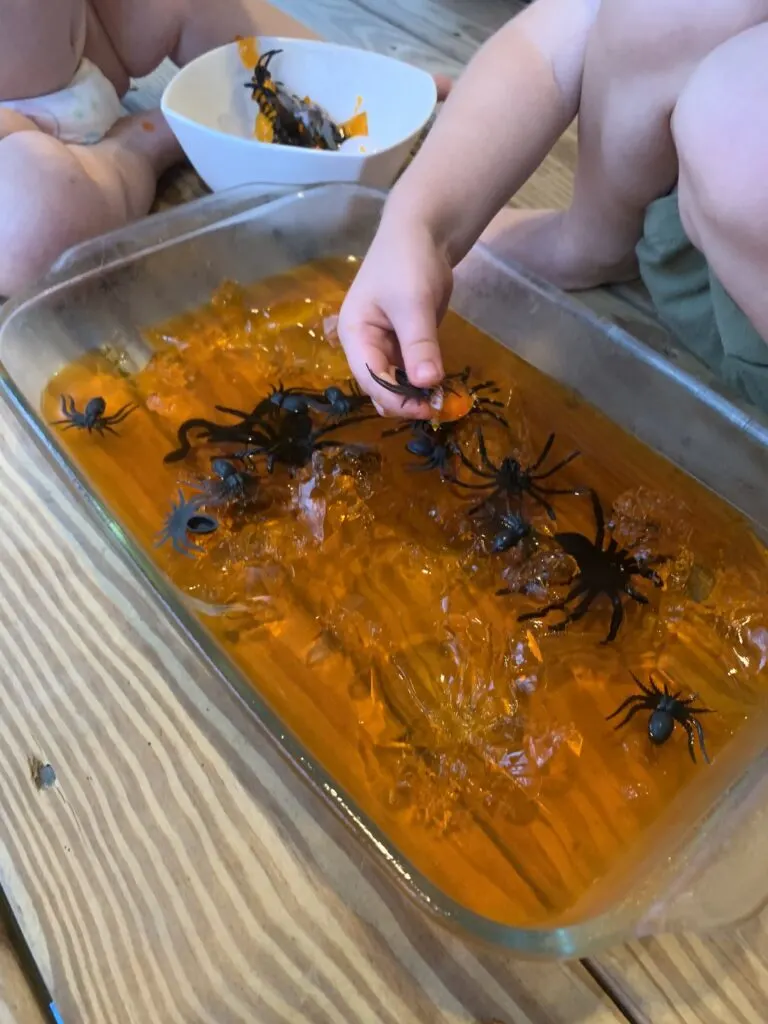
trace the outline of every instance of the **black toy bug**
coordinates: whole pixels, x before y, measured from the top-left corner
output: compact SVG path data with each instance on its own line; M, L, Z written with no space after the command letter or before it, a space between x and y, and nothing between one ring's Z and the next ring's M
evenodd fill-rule
M499 519L501 528L495 535L491 543L491 551L495 554L503 553L518 545L532 533L532 526L519 514L508 512Z
M596 598L602 594L608 597L613 607L609 631L603 643L613 642L624 619L623 595L628 596L637 603L648 604L648 598L634 588L631 577L637 576L648 580L658 587L663 586L663 581L649 564L640 562L612 538L604 548L606 531L603 511L598 496L592 491L591 496L596 522L596 532L594 541L576 532L557 533L554 538L563 550L575 560L578 568L570 590L564 598L536 611L520 615L518 621L526 621L545 617L555 610L567 612L565 618L550 628L551 632L563 631L569 624L583 618ZM567 611L567 606L577 598L581 598L571 611ZM664 557L655 559L655 565L665 561ZM499 594L507 594L509 590L499 590Z
M111 415L106 416L106 403L103 397L99 396L90 399L81 413L77 408L71 395L61 395L61 401L62 419L53 421L52 425L64 425L63 430L74 429L86 430L89 434L95 431L103 437L105 430L117 436L118 432L113 427L122 422L139 407L134 403L127 403Z
M218 527L217 519L199 512L203 500L200 496L190 499L185 499L183 492L178 490L178 501L171 503L171 508L156 539L156 547L162 546L170 540L175 551L191 558L192 552L201 550L200 546L193 543L188 535L201 536L213 533Z
M555 520L555 513L548 499L548 495L579 495L578 489L557 489L543 486L542 482L550 478L579 456L578 450L573 452L545 472L539 472L550 452L556 436L551 434L535 462L526 468L513 456L506 457L498 464L492 461L488 454L482 431L478 431L478 437L481 465L476 466L462 454L462 462L474 475L488 480L483 484L458 483L463 489L489 491L486 498L470 510L470 515L475 514L488 504L501 496L518 500L527 494L538 504L543 507L550 519Z
M703 728L698 716L713 712L709 708L696 706L697 694L684 699L681 697L682 691L671 693L666 683L661 691L651 677L649 687L645 686L632 672L632 677L642 692L628 697L606 720L612 720L626 710L626 715L614 728L621 729L639 712L646 710L651 712L648 721L648 736L652 743L659 745L666 743L672 735L676 724L682 725L687 734L689 751L692 761L696 764L695 745L695 738L698 739L699 746L704 759L707 764L711 763L706 749Z
M218 506L237 502L244 503L257 487L258 479L254 474L245 472L239 468L234 462L222 457L214 457L211 461L211 468L214 478L191 483L200 496L200 503L209 506Z

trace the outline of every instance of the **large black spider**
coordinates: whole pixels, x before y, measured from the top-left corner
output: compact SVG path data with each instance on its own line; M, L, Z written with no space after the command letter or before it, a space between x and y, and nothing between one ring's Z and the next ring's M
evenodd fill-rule
M334 448L351 450L360 446L350 445L338 439L332 439L327 436L340 427L368 420L371 417L358 417L316 428L309 415L299 413L283 417L276 425L266 422L249 427L248 447L235 457L249 462L257 456L265 456L267 471L272 473L277 462L291 468L302 468L310 462L315 452Z
M95 431L103 436L105 431L118 435L114 427L123 421L139 407L134 403L127 403L110 416L106 415L106 403L103 397L99 396L90 399L81 413L77 408L71 395L61 395L61 407L63 418L52 422L52 425L64 425L63 430L75 428L91 433Z
M547 480L580 455L576 450L545 472L537 472L548 457L556 435L551 434L538 458L532 466L524 467L515 457L507 456L498 465L490 459L482 432L478 431L481 464L478 468L463 453L459 454L463 463L475 476L487 479L489 483L473 485L461 481L457 484L464 489L489 491L487 497L468 512L472 516L501 496L520 500L527 494L544 509L552 521L556 518L554 510L546 495L576 495L580 493L578 489L556 489L541 486L540 481Z
M203 500L201 496L186 500L183 493L179 488L177 502L172 502L170 510L156 539L156 546L160 547L170 540L175 551L188 557L192 557L192 553L201 550L200 546L190 540L190 535L199 536L210 534L218 528L217 520L200 512L200 506Z
M625 726L640 711L647 710L651 712L648 721L648 734L652 744L661 745L668 741L672 735L676 723L681 725L687 733L689 752L692 760L696 764L695 747L695 736L697 736L702 755L707 764L711 763L705 744L703 728L697 716L713 712L705 707L696 707L697 694L681 700L682 691L671 693L665 681L663 691L659 689L651 676L649 680L651 687L646 687L632 672L631 674L642 693L629 696L606 720L611 720L627 710L625 717L614 727L618 730Z
M616 540L612 538L605 549L605 524L603 511L597 493L590 491L596 522L596 533L594 542L580 533L568 532L554 534L555 539L562 549L576 561L578 570L572 581L573 586L563 599L538 610L520 615L519 622L543 618L553 611L566 611L570 602L582 598L562 621L550 627L550 632L563 631L569 624L582 618L599 595L604 594L610 599L613 609L609 632L603 643L614 642L623 620L624 612L622 596L626 595L640 604L648 604L648 599L632 586L632 576L638 576L651 581L655 587L661 587L664 583L649 563L642 563L625 549L620 549ZM666 559L660 556L651 564L660 564ZM499 594L509 593L509 589L502 589Z

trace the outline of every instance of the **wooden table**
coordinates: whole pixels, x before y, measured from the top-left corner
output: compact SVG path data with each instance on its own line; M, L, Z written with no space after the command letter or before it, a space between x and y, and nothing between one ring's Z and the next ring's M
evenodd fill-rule
M343 1024L604 1024L627 1020L652 1024L764 1024L768 1017L768 932L763 918L713 938L679 937L631 944L589 963L543 965L520 962L435 926L394 892L323 805L284 764L231 693L205 670L130 568L123 563L5 406L0 406L0 666L4 697L0 711L0 875L68 1024ZM330 38L373 46L437 70L456 71L476 46L510 13L508 0L388 0L385 16L371 0L286 0L285 6ZM531 205L566 202L576 145L569 134L518 201ZM42 1021L8 949L0 943L0 1024L33 1024ZM30 776L30 758L51 760L59 779L53 790L38 792Z

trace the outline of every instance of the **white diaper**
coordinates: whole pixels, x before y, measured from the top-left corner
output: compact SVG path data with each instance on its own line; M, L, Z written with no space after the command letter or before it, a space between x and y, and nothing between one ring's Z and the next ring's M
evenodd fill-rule
M71 83L67 88L44 96L18 100L0 101L0 107L12 110L29 118L43 131L66 143L89 145L99 142L125 113L116 89L96 65L84 57Z

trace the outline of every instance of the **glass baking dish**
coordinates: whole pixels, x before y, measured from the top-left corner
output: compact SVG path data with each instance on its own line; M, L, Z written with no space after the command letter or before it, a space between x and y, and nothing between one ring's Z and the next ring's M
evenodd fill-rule
M367 818L264 701L194 613L193 607L121 525L70 458L40 414L41 392L52 375L78 356L116 338L138 366L149 357L143 331L178 314L203 305L224 280L256 282L319 258L363 256L375 232L385 197L381 193L349 186L324 186L300 192L268 186L255 186L209 197L105 237L67 254L35 293L6 305L0 324L0 354L3 390L48 454L97 515L112 540L148 580L179 625L221 677L234 687L287 758L336 810L397 885L438 917L529 957L589 956L608 944L669 929L709 928L753 914L768 897L764 861L768 848L768 725L761 710L739 736L738 752L727 747L710 771L700 776L678 827L661 826L653 837L653 856L640 855L590 888L553 928L516 928L476 914L451 899L400 853L376 822ZM609 323L601 321L557 291L497 262L483 247L476 247L457 271L452 308L465 319L599 409L620 426L701 482L746 516L764 541L768 528L768 427L761 417L709 389Z

